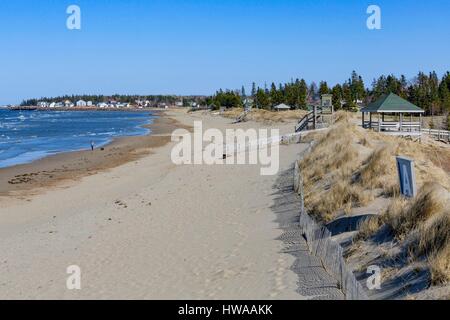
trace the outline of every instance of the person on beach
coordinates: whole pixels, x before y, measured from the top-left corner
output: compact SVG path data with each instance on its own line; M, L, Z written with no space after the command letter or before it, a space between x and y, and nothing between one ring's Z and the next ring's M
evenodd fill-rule
M94 141L91 141L91 151L95 150L94 149Z

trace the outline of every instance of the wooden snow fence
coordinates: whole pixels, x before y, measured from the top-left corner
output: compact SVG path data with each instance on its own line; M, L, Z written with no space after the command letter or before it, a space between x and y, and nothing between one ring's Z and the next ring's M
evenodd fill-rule
M313 255L320 258L324 267L327 271L338 279L340 287L344 294L347 300L368 300L368 297L361 285L357 280L352 271L346 265L343 255L343 249L337 242L332 239L331 233L326 227L319 224L310 217L305 209L304 200L303 181L300 173L299 161L296 161L294 168L294 189L300 196L301 205L300 220L300 228L307 242L309 250ZM307 150L302 154L307 154L313 147L312 142Z

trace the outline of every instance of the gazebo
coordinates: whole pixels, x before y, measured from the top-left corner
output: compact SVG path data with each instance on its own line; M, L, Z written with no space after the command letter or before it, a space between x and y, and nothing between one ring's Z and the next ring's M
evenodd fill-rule
M393 133L401 134L406 131L409 132L416 131L421 132L421 124L422 122L421 117L424 112L424 110L393 93L384 95L374 102L361 109L362 115L362 124L363 128L373 128L378 130L379 132L384 131L389 131ZM378 114L377 121L373 121L373 114ZM365 121L365 114L369 113L369 121ZM409 117L409 122L407 117L405 122L405 120L405 115ZM416 119L418 115L420 119Z
M273 107L274 110L279 111L286 111L291 109L291 107L283 103L278 105L277 105Z

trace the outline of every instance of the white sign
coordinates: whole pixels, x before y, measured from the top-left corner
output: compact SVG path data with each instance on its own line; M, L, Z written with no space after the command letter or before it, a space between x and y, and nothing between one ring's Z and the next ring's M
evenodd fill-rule
M414 160L404 157L397 157L396 159L399 178L400 186L400 193L406 197L412 198L416 196L417 192L416 185L416 181L414 169Z

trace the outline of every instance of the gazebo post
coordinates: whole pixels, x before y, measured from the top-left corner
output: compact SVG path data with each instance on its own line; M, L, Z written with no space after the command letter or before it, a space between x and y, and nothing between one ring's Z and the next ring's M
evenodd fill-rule
M378 132L381 132L381 120L380 113L378 113Z
M419 113L419 130L421 133L422 129L422 113Z
M414 114L410 113L410 132L412 132L412 125L413 119L413 115Z
M372 112L370 112L369 115L369 128L372 129Z
M365 114L366 113L362 112L362 128L364 128L364 124Z
M403 122L403 115L401 112L399 116L400 126L399 125L400 132L404 131L402 130Z

